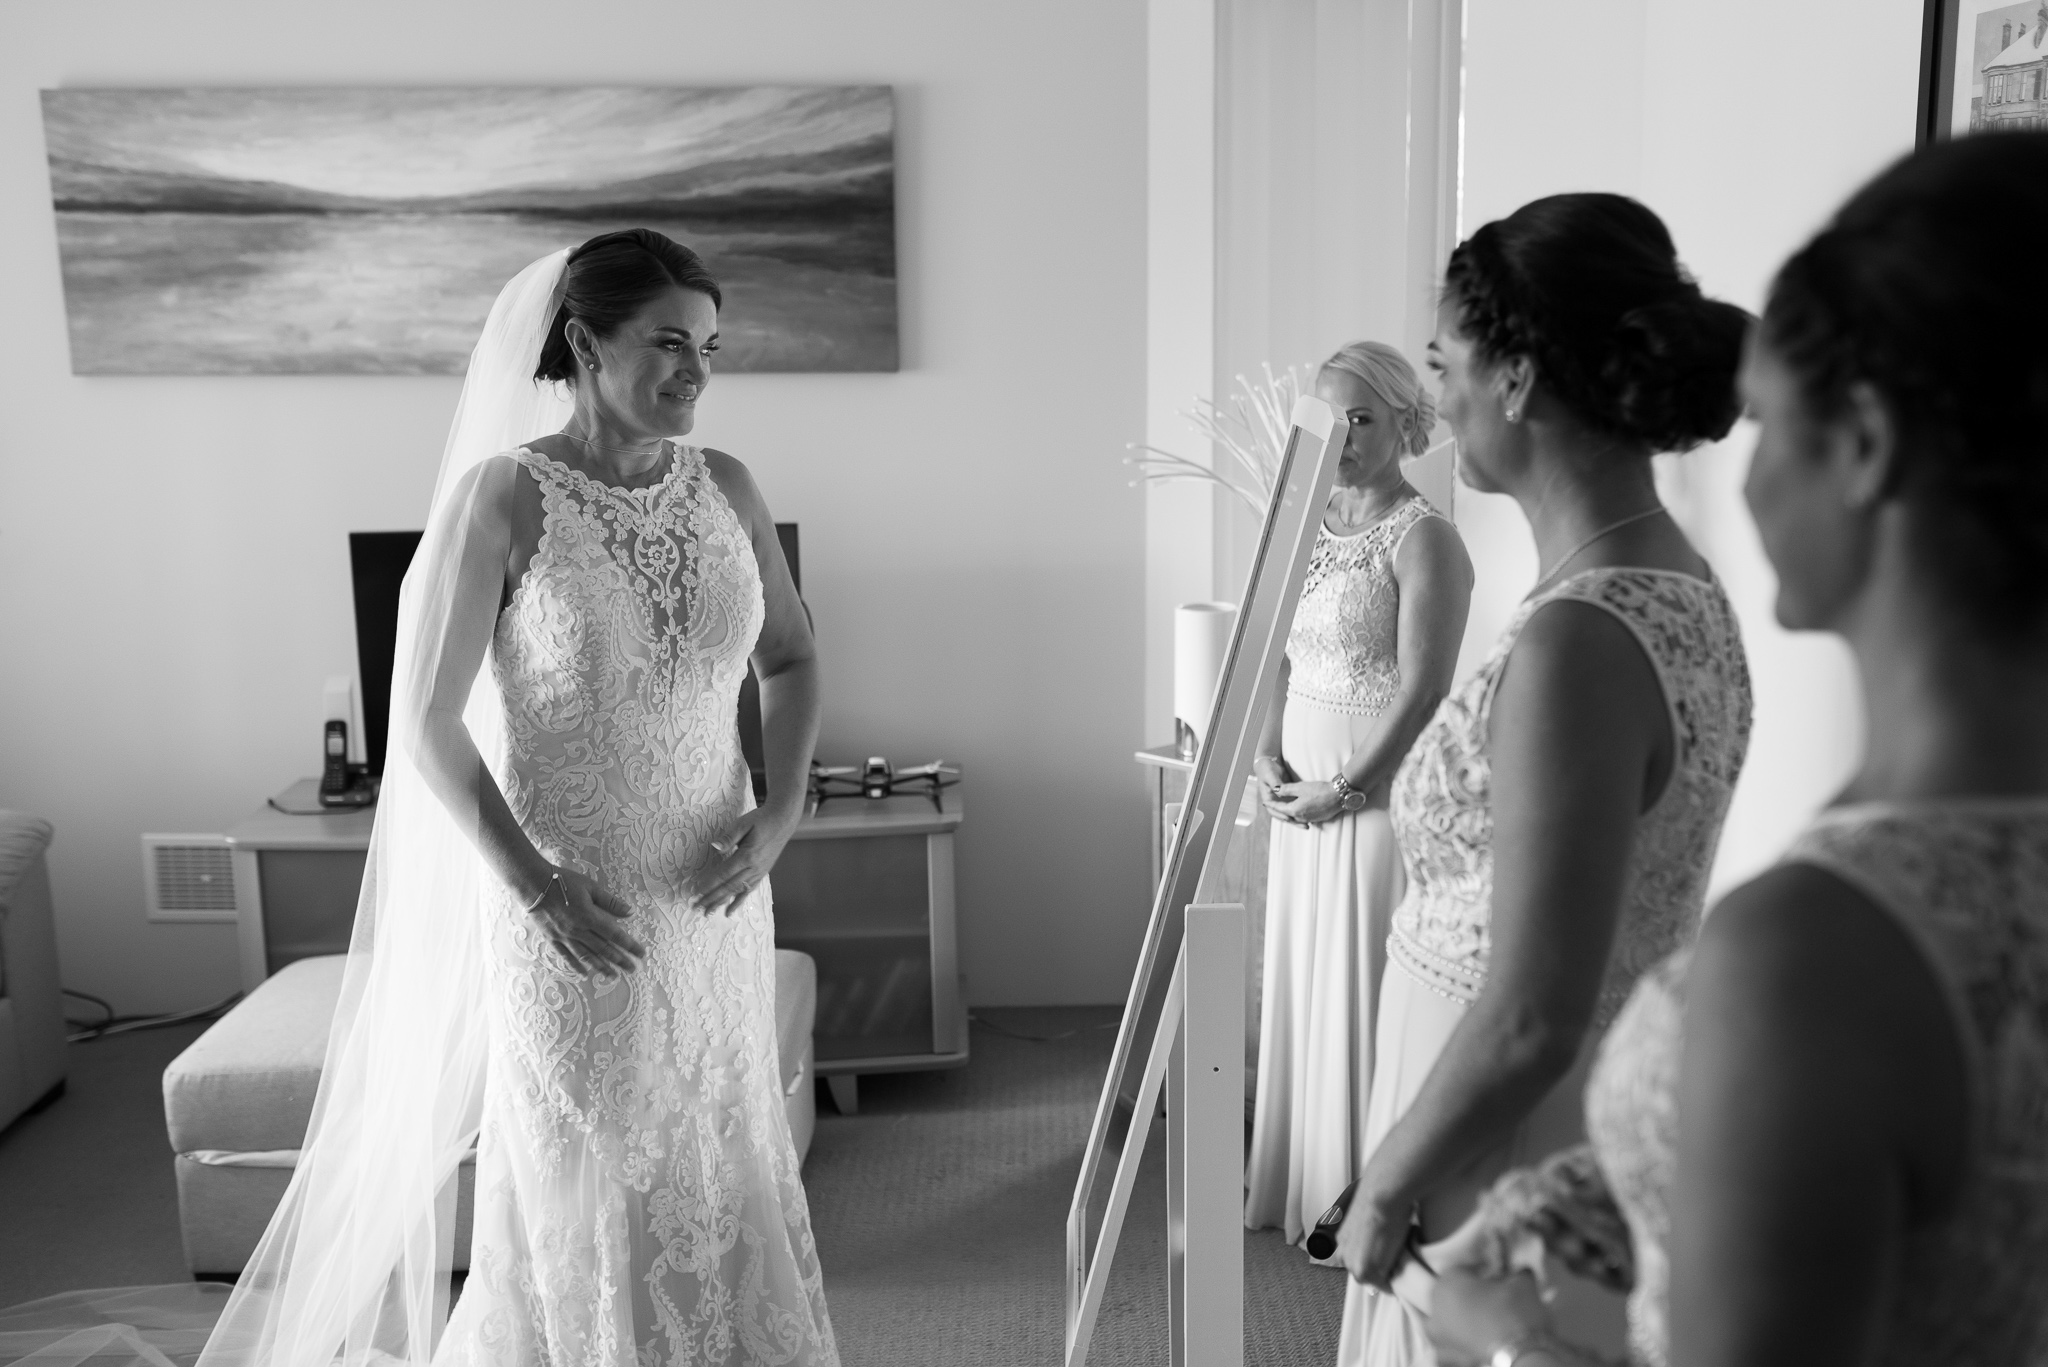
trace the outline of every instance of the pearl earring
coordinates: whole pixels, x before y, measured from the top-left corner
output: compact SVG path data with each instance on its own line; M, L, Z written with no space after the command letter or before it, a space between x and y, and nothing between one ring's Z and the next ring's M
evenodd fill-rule
M593 360L586 362L588 369L595 371L597 368L597 363Z
M1511 423L1517 423L1519 420L1519 411L1510 407L1505 413L1506 420Z

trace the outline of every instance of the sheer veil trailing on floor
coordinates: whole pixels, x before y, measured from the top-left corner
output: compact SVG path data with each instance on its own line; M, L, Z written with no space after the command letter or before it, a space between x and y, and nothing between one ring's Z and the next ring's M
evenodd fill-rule
M497 298L473 355L439 473L428 528L401 590L386 770L341 993L306 1141L288 1191L198 1360L202 1367L308 1367L428 1362L447 1316L458 1165L475 1142L483 1099L488 1039L479 900L491 875L476 852L474 812L452 812L429 787L419 764L420 735L456 590L479 465L490 457L562 426L572 410L566 389L532 380L543 337L558 306L567 250L546 256L520 271ZM490 672L480 669L463 716L485 762L502 748L505 719Z
M236 1287L175 1285L67 1292L0 1311L0 1361L29 1360L48 1367L186 1367L252 1367L382 1367L429 1363L448 1317L458 1166L476 1143L483 1101L488 1040L481 900L491 877L476 850L476 811L453 811L429 787L419 765L421 734L462 567L480 466L489 458L564 426L574 407L565 387L533 381L542 341L560 303L567 249L534 261L501 290L475 349L442 460L427 528L401 590L386 767L344 978L306 1139L286 1194ZM485 764L504 750L502 701L488 668L478 670L463 718Z
M457 1170L478 1130L486 1069L487 1023L479 900L488 877L474 842L476 813L450 811L428 785L419 765L420 736L453 601L481 462L563 424L572 409L566 390L532 380L543 337L558 305L567 250L529 264L498 295L473 355L437 480L428 528L401 589L387 765L341 994L305 1146L291 1184L198 1362L204 1367L324 1367L331 1363L427 1362L447 1316ZM463 717L482 756L501 749L505 723L489 671L480 670Z

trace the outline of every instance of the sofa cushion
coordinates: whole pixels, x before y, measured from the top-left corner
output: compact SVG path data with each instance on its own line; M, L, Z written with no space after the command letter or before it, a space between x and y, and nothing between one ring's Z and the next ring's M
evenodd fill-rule
M54 829L48 821L19 811L0 809L0 913L4 913L17 880L35 859L41 855L51 842Z
M48 821L19 811L0 809L0 922L6 917L15 888L22 876L43 853L52 839L53 829ZM5 954L0 950L0 997L6 996L7 986Z
M296 960L265 981L172 1062L164 1076L166 1119L173 1151L183 1153L204 1150L258 1151L300 1148L311 1114L347 956L333 955Z

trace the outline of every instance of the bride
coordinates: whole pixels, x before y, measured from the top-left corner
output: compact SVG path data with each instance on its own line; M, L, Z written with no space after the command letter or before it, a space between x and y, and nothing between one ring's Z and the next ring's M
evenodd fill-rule
M716 346L720 290L696 255L655 231L611 232L531 264L503 290L472 360L425 535L403 590L386 778L344 987L308 1138L291 1186L200 1361L213 1364L837 1364L807 1207L776 1078L770 868L798 821L820 708L813 642L761 496L738 460L685 444ZM736 695L750 657L761 677L769 798L755 808L737 737ZM446 1314L459 1165L475 1143L471 1270L452 1316Z

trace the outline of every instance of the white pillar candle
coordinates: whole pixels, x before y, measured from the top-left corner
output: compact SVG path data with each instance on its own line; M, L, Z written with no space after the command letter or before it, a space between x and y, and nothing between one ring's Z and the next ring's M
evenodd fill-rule
M1198 744L1204 739L1236 617L1237 605L1225 601L1184 604L1176 609L1174 637L1174 710L1177 721L1185 724Z

